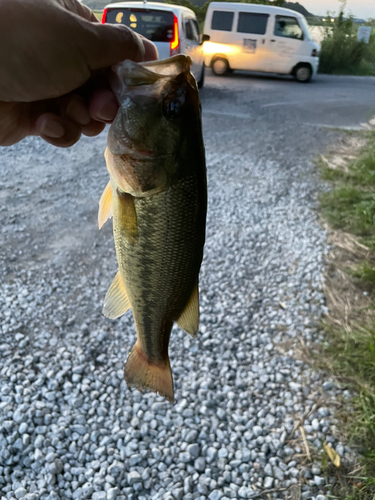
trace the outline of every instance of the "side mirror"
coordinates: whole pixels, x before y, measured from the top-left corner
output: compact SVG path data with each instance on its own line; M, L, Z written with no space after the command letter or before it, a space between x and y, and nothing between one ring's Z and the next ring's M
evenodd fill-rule
M202 37L202 42L200 43L204 44L203 43L210 40L210 35L203 34Z

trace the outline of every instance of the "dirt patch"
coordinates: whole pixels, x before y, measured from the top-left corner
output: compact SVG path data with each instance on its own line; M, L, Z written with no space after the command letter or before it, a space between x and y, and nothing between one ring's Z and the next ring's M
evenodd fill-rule
M332 324L349 331L353 328L357 328L364 322L372 322L375 318L375 312L371 307L372 300L369 293L371 286L363 283L360 279L356 279L351 272L364 260L369 260L371 257L369 248L361 244L353 235L339 231L334 231L329 236L329 241L333 247L328 258L328 265L324 283L324 292L326 297L329 313L326 318L326 322Z
M351 133L352 134L347 134L339 138L338 142L335 144L334 149L329 151L325 154L320 155L320 159L323 165L333 170L342 169L346 172L348 171L348 164L356 159L359 153L366 145L368 139L361 134Z

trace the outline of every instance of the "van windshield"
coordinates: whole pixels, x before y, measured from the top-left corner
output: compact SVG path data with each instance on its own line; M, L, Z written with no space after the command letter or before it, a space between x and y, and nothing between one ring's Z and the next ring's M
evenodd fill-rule
M291 38L299 40L304 40L304 34L302 29L298 22L297 18L290 16L282 16L276 15L274 34L277 36L287 38Z
M305 35L305 38L310 41L312 41L312 38L310 32L310 27L305 17L299 19L301 26Z
M173 38L174 20L173 13L164 11L148 9L119 8L117 9L111 9L107 11L106 22L116 24L122 24L133 29L134 31L152 41L157 42L170 42Z

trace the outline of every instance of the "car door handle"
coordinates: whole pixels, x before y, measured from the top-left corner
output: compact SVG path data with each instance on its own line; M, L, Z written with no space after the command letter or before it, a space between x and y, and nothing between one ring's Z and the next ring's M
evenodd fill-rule
M275 39L271 39L270 42L276 42L276 40Z

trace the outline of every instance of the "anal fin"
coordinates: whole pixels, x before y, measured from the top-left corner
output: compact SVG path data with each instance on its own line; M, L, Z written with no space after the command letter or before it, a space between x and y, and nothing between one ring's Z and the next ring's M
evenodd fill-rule
M123 315L130 307L130 305L126 291L120 272L118 271L109 289L108 290L104 300L103 315L111 319L115 319Z
M158 393L172 403L174 402L174 394L172 374L168 357L165 361L151 361L143 350L138 340L131 351L125 366L124 373L124 377L126 382L129 387L134 387L140 390L149 390Z
M112 208L112 195L111 182L109 181L101 196L99 203L98 222L99 230L108 219L112 217L113 213Z
M195 286L188 302L184 310L179 318L178 317L177 323L185 332L189 334L194 338L197 336L199 328L199 296L198 281Z

